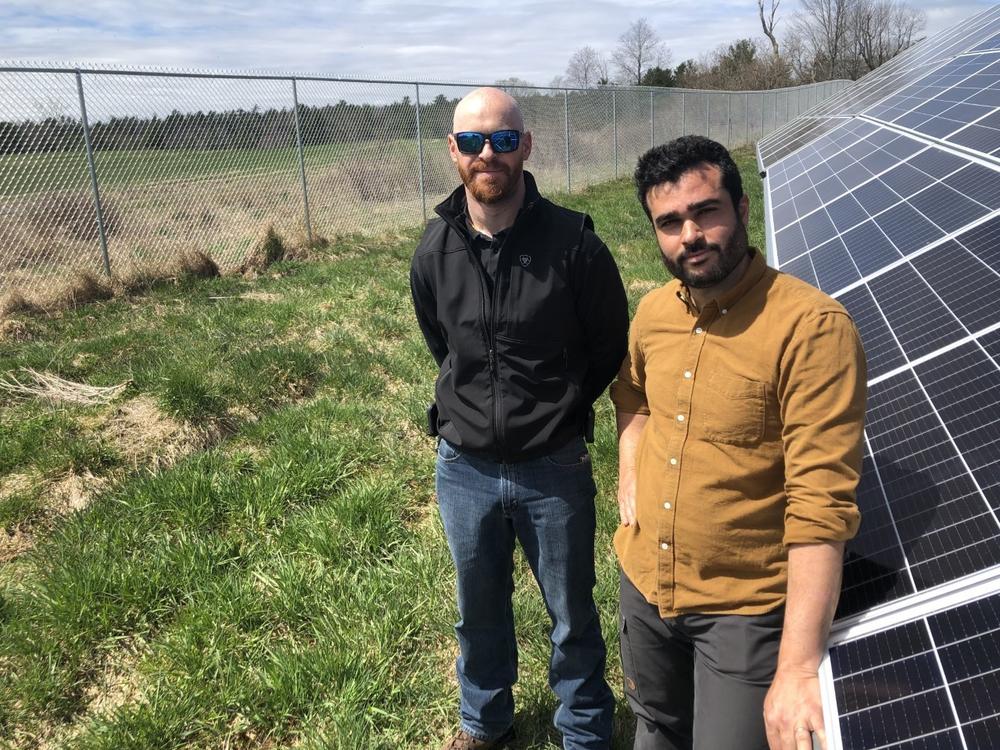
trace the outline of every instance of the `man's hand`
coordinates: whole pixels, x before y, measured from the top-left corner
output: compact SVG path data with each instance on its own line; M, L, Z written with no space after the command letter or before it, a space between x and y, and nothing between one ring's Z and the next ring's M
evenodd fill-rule
M630 526L636 523L636 500L635 473L631 472L627 478L620 478L618 488L617 500L621 524L625 526Z
M815 733L823 750L827 748L824 727L818 673L807 670L779 669L765 699L764 708L765 727L770 750L813 750L811 733Z
M625 526L637 526L636 509L636 476L635 465L640 437L649 416L624 412L616 410L616 420L619 437L619 461L618 504L621 524Z
M764 720L770 750L813 750L811 734L815 733L823 750L826 746L818 670L826 645L826 640L839 595L844 544L840 542L790 544L788 555L788 587L783 631L775 676L764 703Z

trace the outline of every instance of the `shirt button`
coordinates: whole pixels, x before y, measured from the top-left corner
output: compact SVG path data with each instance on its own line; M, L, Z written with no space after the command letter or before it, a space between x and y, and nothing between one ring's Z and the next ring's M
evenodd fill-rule
M663 506L665 509L670 510L671 508L671 503L669 502L665 502Z
M676 466L678 462L677 458L673 457L671 458L670 459L670 464Z
M686 371L683 373L684 377L684 378L689 379L692 377L692 372L690 371Z
M685 417L683 414L679 414L681 415L677 415L677 421L682 422L684 421Z
M726 315L728 311L727 309L722 309L721 312L722 315Z
M662 550L667 550L669 549L669 544L665 542L660 544Z
M701 327L697 327L695 330L696 335L697 334L701 334L703 333L703 329Z

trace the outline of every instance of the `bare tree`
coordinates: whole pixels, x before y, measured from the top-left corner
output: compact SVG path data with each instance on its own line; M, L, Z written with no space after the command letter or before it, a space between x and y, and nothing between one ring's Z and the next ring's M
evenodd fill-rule
M801 12L795 21L795 31L805 45L812 53L814 67L818 69L814 78L821 80L826 80L836 77L840 72L843 60L849 48L851 6L858 0L801 0Z
M773 53L776 58L779 54L779 47L777 39L774 32L777 22L776 14L782 0L757 0L760 20L764 34L769 40L772 46ZM768 11L765 15L765 5L768 5Z
M666 67L669 63L669 53L665 48L663 43L644 17L636 21L620 36L618 46L612 54L612 60L618 70L621 82L630 85L640 85L644 74L647 69L654 66Z
M801 11L794 20L790 33L784 41L785 56L802 81L825 80L838 77L854 79L876 68L914 43L925 24L925 14L899 0L801 0Z
M495 81L494 85L503 89L513 97L521 97L534 95L539 93L532 82L516 77L508 77L510 78L499 79Z
M870 72L912 45L926 25L926 16L924 12L896 0L859 0L854 13L854 34L858 55Z
M569 61L565 75L565 79L569 85L587 88L598 85L605 85L609 82L608 77L608 63L600 53L590 46L586 46L573 53Z

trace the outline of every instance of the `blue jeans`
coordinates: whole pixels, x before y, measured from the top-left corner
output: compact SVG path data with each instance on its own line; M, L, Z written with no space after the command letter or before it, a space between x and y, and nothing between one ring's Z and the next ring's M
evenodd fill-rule
M552 624L549 684L560 700L553 724L563 733L565 750L610 749L614 700L604 677L606 652L593 595L594 584L595 489L587 447L581 437L553 454L541 458L510 464L497 463L460 452L443 439L439 442L436 473L439 508L457 574L457 595L460 620L455 626L461 652L456 664L461 696L461 725L465 731L481 739L495 739L512 726L514 714L512 687L517 678L517 653L512 602L514 543L519 541L541 591Z

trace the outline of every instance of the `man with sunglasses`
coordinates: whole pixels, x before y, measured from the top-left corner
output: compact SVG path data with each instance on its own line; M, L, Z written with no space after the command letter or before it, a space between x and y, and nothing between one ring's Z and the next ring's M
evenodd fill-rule
M595 487L585 437L592 429L592 404L609 384L625 355L628 319L626 297L615 262L587 216L555 205L540 195L532 176L522 168L533 147L516 101L496 88L474 90L457 105L447 145L463 184L435 209L440 220L430 221L412 260L411 285L417 320L439 368L428 431L438 437L436 484L440 513L457 574L460 710L460 729L445 745L446 750L481 750L504 747L513 736L513 686L518 672L512 599L515 540L519 542L539 586L552 623L549 683L561 702L553 718L566 750L610 749L613 698L604 678L605 648L594 600Z

